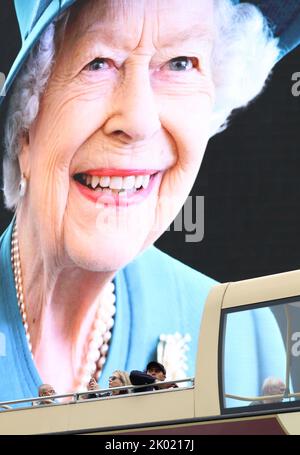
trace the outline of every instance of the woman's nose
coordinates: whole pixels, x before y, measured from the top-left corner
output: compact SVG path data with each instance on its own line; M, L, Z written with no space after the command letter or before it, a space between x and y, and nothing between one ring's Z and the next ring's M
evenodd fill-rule
M128 143L149 140L158 132L161 127L158 108L153 90L151 86L149 71L148 69L143 71L139 70L130 72L121 85L114 94L111 113L103 128L106 135L113 135L117 137L121 140Z

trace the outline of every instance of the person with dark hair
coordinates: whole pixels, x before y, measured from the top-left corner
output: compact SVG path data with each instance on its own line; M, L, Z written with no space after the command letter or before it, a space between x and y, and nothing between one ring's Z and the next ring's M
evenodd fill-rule
M146 371L144 372L136 370L131 371L130 376L131 383L134 385L138 385L149 384L149 386L144 388L145 387L138 389L134 389L134 392L143 392L150 391L167 388L173 388L178 387L176 383L169 384L163 385L165 384L161 384L154 386L153 384L167 380L166 379L166 370L164 366L160 363L156 361L152 361L147 364Z

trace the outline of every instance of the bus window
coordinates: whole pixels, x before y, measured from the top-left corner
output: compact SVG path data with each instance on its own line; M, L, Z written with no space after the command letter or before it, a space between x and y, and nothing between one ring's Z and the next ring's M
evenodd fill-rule
M222 311L219 358L219 379L221 408L224 413L239 412L249 412L267 409L279 409L290 407L300 406L300 296L276 301L231 308Z

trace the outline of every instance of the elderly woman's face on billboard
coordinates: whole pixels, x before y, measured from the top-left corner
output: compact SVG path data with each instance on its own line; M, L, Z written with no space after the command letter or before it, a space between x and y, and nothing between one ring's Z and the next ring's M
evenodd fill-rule
M209 0L195 1L159 0L99 1L80 3L72 10L66 29L58 39L58 51L48 86L42 98L37 118L32 126L20 157L21 167L29 177L29 209L41 227L41 237L60 259L93 270L115 270L124 265L159 236L170 224L186 199L196 177L208 139L214 91L211 74L210 62L214 32L213 2Z

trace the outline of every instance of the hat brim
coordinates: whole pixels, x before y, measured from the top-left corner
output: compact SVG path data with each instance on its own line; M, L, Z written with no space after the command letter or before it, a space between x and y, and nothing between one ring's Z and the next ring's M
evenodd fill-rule
M22 43L21 48L14 61L7 76L5 78L5 82L0 88L0 106L8 93L12 84L27 58L31 50L37 42L43 32L52 21L59 16L62 12L73 4L77 0L52 0L43 12L28 34L21 31L22 39Z

